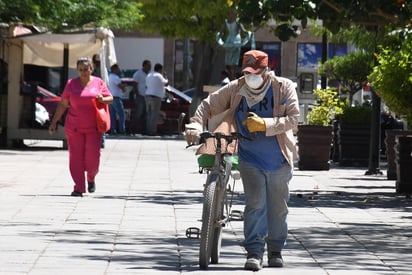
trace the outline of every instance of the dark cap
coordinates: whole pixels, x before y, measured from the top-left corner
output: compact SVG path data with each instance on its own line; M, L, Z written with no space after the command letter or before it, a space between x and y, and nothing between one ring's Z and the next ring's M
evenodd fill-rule
M242 72L248 72L254 74L260 73L264 69L268 67L268 55L264 52L257 50L253 50L246 52L243 57Z

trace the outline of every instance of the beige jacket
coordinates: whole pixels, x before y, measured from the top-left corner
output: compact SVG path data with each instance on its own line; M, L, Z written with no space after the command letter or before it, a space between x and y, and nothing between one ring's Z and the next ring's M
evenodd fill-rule
M271 71L270 76L272 83L274 103L273 113L273 117L263 118L266 125L266 136L276 136L282 153L292 168L293 162L296 157L296 148L295 139L293 135L293 129L297 127L299 114L299 107L298 98L295 86L293 82L286 78L275 76ZM198 107L194 115L189 121L200 124L201 129L208 128L208 130L216 132L222 132L227 134L238 131L235 119L235 110L243 98L239 93L240 88L245 85L244 76L236 80L231 81L228 85L224 86L204 99ZM197 153L214 153L214 147L210 143L206 143L199 148ZM237 152L237 143L228 146L227 150L233 153ZM216 118L218 118L217 127L204 127Z

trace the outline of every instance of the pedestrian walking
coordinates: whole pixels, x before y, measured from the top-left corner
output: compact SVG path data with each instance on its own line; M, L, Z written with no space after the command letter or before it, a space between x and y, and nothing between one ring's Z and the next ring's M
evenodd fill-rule
M163 66L157 62L154 67L154 71L148 74L146 81L146 86L147 86L145 98L146 102L146 106L147 120L146 118L147 134L150 135L157 135L157 123L160 110L161 106L161 102L165 95L165 87L168 83L168 80L166 74L163 70Z
M86 191L86 179L88 184L88 192L92 193L96 191L95 178L99 170L101 139L101 133L98 132L97 127L95 103L96 100L101 103L109 104L114 100L104 81L100 77L92 76L93 66L90 58L80 58L77 62L77 69L79 77L68 80L62 93L61 98L49 128L49 131L52 135L56 130L58 121L62 118L63 114L67 111L64 127L68 144L69 158L69 169L74 183L74 187L71 196L77 196L81 197Z
M254 50L244 53L242 69L243 76L229 83L210 95L201 102L186 128L185 134L188 140L198 140L198 136L205 127L208 120L213 120L216 115L223 114L223 118L214 131L227 134L238 131L251 140L239 140L238 145L233 152L238 154L239 160L239 170L241 175L245 197L244 226L244 238L243 245L247 252L247 258L244 269L256 271L263 267L263 258L266 246L269 267L283 267L283 259L281 253L286 243L288 228L287 220L289 193L289 182L292 178L293 164L296 149L292 130L297 126L299 114L298 98L294 84L291 80L282 77L278 77L268 69L268 55L261 51ZM199 147L198 153L214 153L213 143Z

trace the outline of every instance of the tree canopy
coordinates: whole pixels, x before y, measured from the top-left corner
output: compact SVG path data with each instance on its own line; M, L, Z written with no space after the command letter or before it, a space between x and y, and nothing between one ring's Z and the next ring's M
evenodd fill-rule
M289 0L281 1L268 0L264 1L244 0L238 0L233 3L238 7L240 20L245 25L251 25L255 27L260 27L265 25L268 21L273 19L276 23L272 28L275 34L283 41L288 40L297 35L297 29L294 25L296 20L300 20L302 27L305 28L310 20L321 19L324 27L333 33L337 33L342 27L346 28L352 25L362 26L367 29L374 30L380 27L386 27L390 26L393 28L400 27L404 28L412 25L412 2L404 0L366 0L362 1L346 0Z
M360 25L366 28L375 28L379 26L387 26L407 28L412 26L412 2L405 0L366 0L362 1L346 0L240 0L170 0L166 1L158 0L87 0L0 0L0 21L5 23L14 22L20 22L34 24L58 31L90 25L109 27L113 29L119 29L130 30L138 26L147 31L155 32L167 37L184 38L194 38L200 41L213 41L215 34L223 23L227 15L227 8L232 7L237 9L240 22L248 28L258 29L273 20L277 23L271 25L274 32L281 40L287 40L297 35L297 26L293 25L297 18L304 28L311 19L322 19L325 27L335 33L343 26Z
M324 63L320 65L319 70L320 74L327 76L331 80L335 80L339 81L341 88L341 93L349 93L349 103L352 104L353 99L353 95L357 92L364 86L368 79L368 75L372 72L373 66L373 57L372 53L367 52L363 51L359 51L342 56L337 56L333 58L328 60Z
M295 20L299 20L302 27L305 28L310 20L321 19L325 28L335 33L343 26L348 27L352 25L362 26L367 29L373 29L384 26L405 27L412 23L412 3L405 0L383 0L379 1L373 0L358 1L348 0L265 0L261 1L251 0L199 0L195 1L187 0L171 0L167 1L141 0L143 5L142 10L144 17L141 26L145 30L157 32L168 37L186 38L190 37L203 41L213 41L215 34L223 23L227 13L227 8L231 7L237 9L239 21L248 29L256 30L267 25L273 20L276 24L269 24L275 35L284 41L297 36L298 27Z
M55 32L87 26L94 27L101 26L115 29L130 30L138 28L143 31L155 33L169 38L194 39L204 46L201 50L203 60L198 62L200 70L196 72L199 78L196 87L200 89L208 80L206 76L210 74L213 57L213 48L216 47L215 36L227 18L229 6L237 10L239 20L247 29L255 31L264 26L271 28L276 36L282 41L286 41L298 35L298 24L305 28L311 20L321 19L324 27L332 33L336 33L343 28L347 30L353 26L357 26L364 31L374 33L375 37L386 34L394 30L398 31L400 35L412 27L412 1L402 0L285 0L180 0L80 0L0 0L0 22L8 23L13 22L21 22L45 27ZM355 38L358 42L371 40L360 31Z
M140 27L147 31L161 34L163 36L181 39L192 38L202 42L206 41L210 42L214 41L216 34L220 29L224 21L228 14L227 0L174 0L164 1L142 0L142 12L144 16L142 21Z
M397 48L389 47L384 47L377 56L379 65L374 67L373 72L368 76L371 82L378 95L382 98L390 109L399 115L406 116L409 129L412 129L412 74L412 35L411 32Z
M142 17L140 12L141 2L136 0L126 1L100 0L56 0L52 1L46 0L0 0L0 21L5 23L18 22L37 25L46 28L55 32L59 32L67 29L72 30L86 26L93 27L100 26L114 28L131 29L135 28Z

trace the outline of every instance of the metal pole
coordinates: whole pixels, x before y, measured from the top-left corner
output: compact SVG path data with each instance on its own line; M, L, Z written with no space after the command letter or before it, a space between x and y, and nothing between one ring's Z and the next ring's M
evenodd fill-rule
M189 69L190 71L189 57L190 53L189 52L189 39L184 39L183 44L183 57L184 55L183 62L183 87L184 89L188 89L189 87Z
M63 74L61 78L61 90L63 90L68 79L69 69L69 46L66 42L64 45L63 58Z
M365 175L380 175L384 174L380 171L380 130L381 132L380 123L381 100L371 86L372 102L371 127L370 134L369 159L368 169L365 173ZM377 43L375 41L375 52L377 52L376 47ZM377 37L378 30L377 27L375 31ZM375 60L375 66L378 65L376 58Z
M325 31L322 36L322 63L324 63L327 61L328 53L328 48L327 35ZM325 75L321 76L321 87L322 89L326 89L327 85L327 79ZM314 88L318 87L317 86L317 83L315 83Z
M369 158L369 162L368 169L365 173L365 175L380 175L384 174L380 170L380 130L380 118L381 100L371 88L372 98L372 104L371 127L370 135Z

